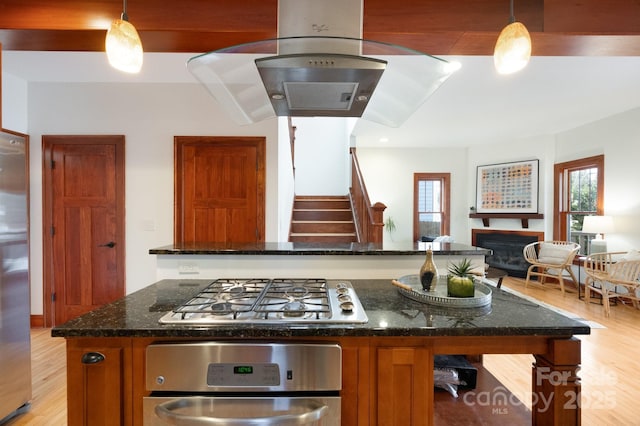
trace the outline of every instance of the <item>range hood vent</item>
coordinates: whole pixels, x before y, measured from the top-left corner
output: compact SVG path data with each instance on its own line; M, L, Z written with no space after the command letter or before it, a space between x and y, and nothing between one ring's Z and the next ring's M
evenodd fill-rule
M447 79L454 70L446 61L398 46L362 39L363 0L278 0L278 38L230 47L191 58L187 64L189 70L210 92L235 121L241 124L248 124L279 116L359 117L393 127L398 127Z
M387 61L359 56L333 54L297 55L282 55L256 59L255 63L265 87L267 94L277 116L318 116L341 117L361 117L386 67Z

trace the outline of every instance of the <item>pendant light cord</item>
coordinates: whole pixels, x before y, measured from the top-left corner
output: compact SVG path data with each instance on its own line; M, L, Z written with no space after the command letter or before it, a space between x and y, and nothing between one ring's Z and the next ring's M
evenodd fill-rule
M515 22L514 9L514 0L510 0L510 15L509 22L510 24ZM125 1L126 3L126 0Z
M128 21L127 8L127 1L125 0L123 0L123 11L121 15L121 19L125 21ZM512 0L511 0L512 2L514 1Z

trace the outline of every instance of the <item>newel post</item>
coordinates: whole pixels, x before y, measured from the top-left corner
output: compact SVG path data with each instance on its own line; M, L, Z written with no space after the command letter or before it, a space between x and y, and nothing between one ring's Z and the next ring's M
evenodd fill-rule
M383 213L387 206L380 202L378 202L371 206L372 216L372 225L369 229L369 242L377 243L381 243L383 240L383 229L384 225L383 220Z

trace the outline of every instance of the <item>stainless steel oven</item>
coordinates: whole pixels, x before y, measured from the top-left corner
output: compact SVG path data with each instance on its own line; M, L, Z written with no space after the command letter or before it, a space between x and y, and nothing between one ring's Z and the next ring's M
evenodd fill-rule
M279 425L311 425L338 426L341 422L341 400L340 396L342 371L341 348L336 344L242 342L195 342L191 343L163 343L150 345L146 352L146 388L152 393L144 399L144 425L203 425L251 426Z

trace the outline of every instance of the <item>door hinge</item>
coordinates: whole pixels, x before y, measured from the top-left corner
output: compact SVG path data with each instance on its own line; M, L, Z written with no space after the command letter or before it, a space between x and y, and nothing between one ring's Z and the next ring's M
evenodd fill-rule
M55 227L53 226L51 226L50 232L52 237L53 236L55 235Z
M51 294L51 301L54 302L56 301L56 294L55 292Z
M55 167L55 162L52 158L51 160L51 169L54 169Z

